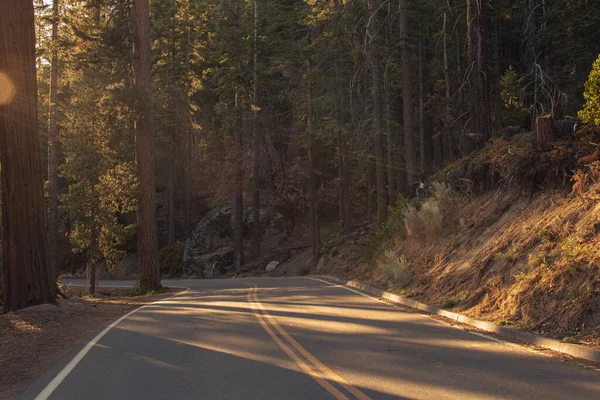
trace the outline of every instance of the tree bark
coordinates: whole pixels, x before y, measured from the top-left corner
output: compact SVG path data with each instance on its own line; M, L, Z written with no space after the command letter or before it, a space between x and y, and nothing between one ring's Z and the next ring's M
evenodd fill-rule
M548 114L549 115L540 116L536 118L536 130L538 142L538 149L541 151L545 151L551 148L550 144L554 137L555 124L552 115Z
M414 139L413 114L412 81L412 76L409 47L408 44L408 0L399 0L400 22L400 38L402 71L402 89L403 105L404 127L404 142L405 156L407 175L407 184L410 189L413 184L417 182L418 176Z
M253 101L255 109L253 111L253 130L254 152L254 181L253 204L253 236L252 240L253 254L255 258L260 256L261 252L262 230L260 220L260 154L261 136L258 127L259 100L258 97L258 29L259 19L259 0L254 0L254 33L253 76L254 80L253 95Z
M0 5L0 151L1 156L3 248L4 307L7 312L42 303L55 303L56 299L48 253L44 212L44 196L37 110L37 94L34 15L33 3L29 1L13 0L1 0Z
M373 219L374 188L373 187L373 157L369 154L366 161L366 181L367 203L367 215L370 221Z
M368 10L370 18L370 22L368 26L369 42L369 55L372 71L373 120L375 156L377 207L377 223L381 225L387 218L387 193L386 189L385 162L382 123L382 116L381 71L381 64L376 34L378 17L376 17L377 9L376 0L368 0Z
M184 181L184 222L185 236L187 237L191 232L192 186L192 157L193 149L192 128L190 118L189 105L186 109L184 122L185 126L185 138L183 142L184 148L184 163L183 167ZM191 86L190 69L190 51L189 47L191 42L191 35L189 26L187 31L186 54L186 92L189 96ZM192 102L191 101L188 97L188 102Z
M90 296L94 297L96 288L96 276L97 270L96 266L97 260L96 256L98 251L98 241L97 237L98 229L95 222L92 222L92 225L90 237L90 248L88 251L88 257L86 269L86 275L88 283L88 292Z
M388 187L388 203L391 207L395 204L397 195L397 190L394 177L394 143L392 125L392 108L391 104L389 83L386 75L384 86L386 109L386 127L387 149L387 165Z
M168 228L167 237L167 241L169 245L175 243L175 204L176 200L175 195L176 166L175 156L176 157L175 143L171 142L170 145L171 149L171 153L168 168L167 193L168 201L168 223L167 221Z
M342 146L341 129L337 128L336 131L337 153L338 158L337 162L339 187L338 188L338 215L340 227L344 230L345 210L344 203L345 205L344 180L343 159Z
M243 151L243 122L242 109L239 104L238 95L236 92L236 104L235 104L237 116L236 123L236 134L237 142L236 151L238 155L236 162L236 185L234 199L235 206L234 237L234 262L237 269L238 269L244 264L243 243L243 171L242 167Z
M308 175L309 208L310 236L311 248L313 259L316 259L319 255L319 238L318 217L316 213L316 195L315 186L314 163L314 152L313 145L312 122L313 117L312 106L312 94L310 67L309 65L307 77L309 81L308 86L308 91L307 95L308 99L308 108L306 129L306 133L308 156Z
M444 70L445 92L445 117L443 127L443 147L446 152L444 159L452 161L454 157L454 150L453 135L450 127L451 111L450 79L448 58L447 41L447 12L444 12L443 19L443 56Z
M470 64L473 68L470 76L471 80L471 111L473 123L473 131L482 135L483 139L481 145L491 137L490 105L489 98L489 83L488 81L489 69L487 53L485 45L488 41L488 0L467 0L468 47Z
M244 212L243 203L243 170L242 166L243 156L243 111L240 104L239 93L239 88L236 88L235 99L236 125L236 137L237 145L236 149L238 156L236 160L236 184L234 198L235 207L234 214L234 263L237 271L243 265L244 261L243 236L243 216ZM236 27L239 31L241 24L241 0L236 0ZM236 50L238 54L238 66L241 72L243 69L243 63L241 47L241 38L236 44Z
M135 30L134 42L135 50L134 68L135 76L135 87L138 93L139 106L136 123L136 154L138 181L138 208L137 212L138 246L138 257L141 274L140 287L142 294L161 287L159 268L156 219L155 185L152 126L151 65L150 31L149 18L149 0L133 0L133 19Z
M169 97L169 117L171 121L168 127L169 141L169 154L167 176L167 243L170 245L175 243L175 218L176 202L175 189L177 148L176 144L179 137L178 133L179 119L179 108L175 87L174 67L175 65L175 17L174 12L170 15L169 44L168 77L167 90Z
M419 121L420 143L420 166L421 174L424 179L430 175L433 171L432 156L433 148L431 135L429 129L426 129L424 116L425 112L424 93L423 55L423 43L421 39L419 43Z
M53 0L52 40L51 65L50 88L49 121L48 148L48 248L50 264L52 271L52 278L55 283L58 279L59 275L58 248L58 240L59 235L58 228L58 136L57 109L58 69L58 33L59 11L59 0Z

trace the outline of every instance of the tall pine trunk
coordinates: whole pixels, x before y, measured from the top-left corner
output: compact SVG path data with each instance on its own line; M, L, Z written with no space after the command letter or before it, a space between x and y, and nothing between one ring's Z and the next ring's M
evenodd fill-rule
M242 166L243 158L243 111L241 106L237 87L235 95L236 129L236 137L237 145L236 150L238 154L236 158L236 184L234 198L235 209L234 214L234 265L238 271L244 262L243 235L243 216L244 212L243 201L243 170ZM236 0L236 27L239 31L241 24L241 0ZM243 69L243 62L240 41L236 42L238 57L238 64L241 72Z
M410 57L410 53L408 43L408 0L399 0L400 24L401 68L402 66L402 91L403 105L404 127L404 141L405 157L407 176L407 185L410 189L418 178L418 170L415 149L414 137L413 114L412 81L412 75Z
M58 42L59 0L53 0L52 40L51 65L50 88L49 121L48 148L48 249L53 281L57 281L59 276L58 245L59 236L58 227L58 135L57 108L58 70Z
M254 177L253 208L253 230L252 245L254 257L259 257L261 253L262 231L260 220L260 154L261 136L258 127L258 114L260 109L258 99L258 35L259 13L259 0L254 0L254 33L253 76L254 80L253 93L253 101L255 109L253 111L253 130L254 152Z
M316 198L314 166L314 153L313 144L312 121L313 117L312 104L312 94L310 66L309 66L307 75L309 80L308 87L308 91L307 95L308 99L308 108L306 128L306 134L308 153L308 178L309 209L310 231L310 240L313 259L317 258L319 254L319 237L318 217L316 213Z
M234 237L234 262L237 269L238 269L244 264L243 243L243 171L242 167L243 153L243 120L242 109L239 104L238 94L236 92L236 102L235 106L237 115L236 118L236 136L237 142L236 151L238 155L236 162L236 183L234 199L235 206Z
M383 138L382 123L381 63L376 35L378 19L376 17L377 9L376 0L368 0L368 9L370 20L368 27L369 43L369 57L372 69L373 118L375 157L376 183L377 207L377 223L381 225L387 218L387 198L385 170L385 162Z
M433 173L433 163L432 159L433 147L431 135L429 129L426 129L425 122L425 112L424 89L423 44L422 38L419 43L419 122L420 144L420 166L421 174L424 179Z
M450 127L451 111L450 79L448 58L447 35L447 12L444 12L443 21L443 30L442 34L443 38L443 58L444 70L445 92L445 117L443 129L443 147L446 153L444 158L447 160L453 160L454 156L454 150L453 135Z
M171 15L170 20L170 26L168 38L169 44L168 77L167 90L169 98L169 117L171 121L168 127L169 143L167 178L167 243L170 245L175 242L175 218L176 198L175 194L176 166L177 148L176 143L178 140L179 112L176 96L174 77L174 68L175 62L174 58L175 54L175 41L174 37L175 33L175 15Z
M392 132L392 108L391 103L389 82L388 82L387 73L384 82L384 86L386 110L386 127L387 149L387 165L388 187L388 204L392 206L395 204L397 194L396 181L394 178L394 142Z
M141 275L140 288L143 293L161 288L159 269L156 218L155 185L154 170L152 124L151 109L152 105L151 88L151 60L149 10L149 0L133 0L133 19L135 30L134 44L135 48L134 70L135 74L135 85L138 95L138 105L136 125L136 156L138 180L138 208L137 212L138 246L138 256Z
M487 53L485 45L488 41L488 0L467 0L467 16L468 32L467 36L468 42L469 61L472 67L471 78L471 115L473 122L473 131L482 135L483 141L485 141L491 137L491 130L489 92L489 84L488 77L490 73L487 58Z
M33 1L1 0L0 6L0 151L2 170L3 277L5 288L4 307L7 312L43 303L55 303L56 299L48 253L45 219L42 165L40 155L39 128L38 124L34 14Z
M185 132L185 137L183 143L183 155L184 195L184 228L186 238L191 232L192 186L192 157L193 149L192 128L190 118L190 112L189 107L187 105L184 118ZM186 53L186 92L188 95L188 102L190 102L189 95L191 86L190 69L190 56L191 34L189 26L187 30Z

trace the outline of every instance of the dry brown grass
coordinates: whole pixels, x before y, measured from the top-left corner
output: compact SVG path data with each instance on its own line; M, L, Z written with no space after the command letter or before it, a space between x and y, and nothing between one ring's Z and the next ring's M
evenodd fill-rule
M557 193L553 195L540 194L529 200L515 191L500 197L492 193L472 199L463 199L455 202L453 211L444 221L444 229L437 237L429 239L425 236L400 241L395 251L408 258L415 277L406 289L423 301L441 306L451 305L469 315L558 337L568 334L572 337L585 339L593 344L600 344L596 338L600 332L600 253L600 205L590 204L579 197Z

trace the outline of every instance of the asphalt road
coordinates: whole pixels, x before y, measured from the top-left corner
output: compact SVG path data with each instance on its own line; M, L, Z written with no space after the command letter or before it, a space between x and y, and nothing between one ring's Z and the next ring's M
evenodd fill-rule
M144 308L126 318L106 333L70 371L63 370L81 349L53 367L22 395L23 399L160 399L483 399L600 399L600 372L572 362L566 362L514 345L445 325L427 316L380 302L343 288L307 278L261 278L253 279L179 281L163 281L163 285L190 287L188 291L167 301ZM64 379L55 386L61 371Z

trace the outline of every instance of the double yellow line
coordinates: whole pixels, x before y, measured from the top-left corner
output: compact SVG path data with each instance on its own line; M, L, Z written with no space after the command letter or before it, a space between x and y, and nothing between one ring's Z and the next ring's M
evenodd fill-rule
M247 283L250 287L247 297L248 301L254 305L253 310L253 314L264 329L274 341L298 366L305 373L311 377L337 400L349 400L349 398L331 383L337 383L357 399L362 400L371 400L368 396L355 387L351 385L344 379L331 370L309 352L284 330L268 312L260 302L257 295L257 286L253 283Z

